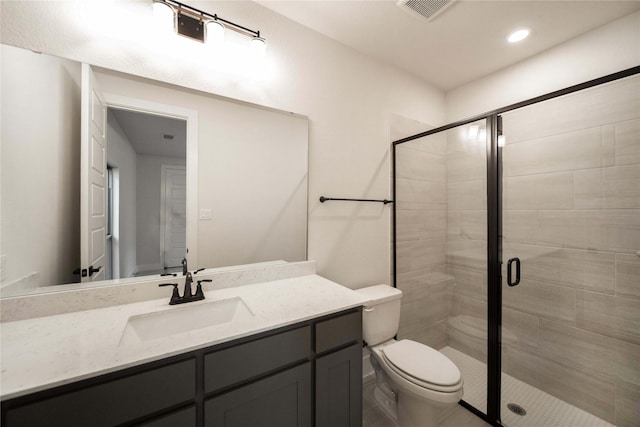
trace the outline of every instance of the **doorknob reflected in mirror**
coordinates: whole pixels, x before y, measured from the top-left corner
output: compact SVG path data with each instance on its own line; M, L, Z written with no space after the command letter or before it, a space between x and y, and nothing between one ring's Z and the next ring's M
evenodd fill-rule
M90 266L88 271L89 273L89 277L91 277L94 273L98 273L102 267L103 266L99 266L95 268L92 266Z

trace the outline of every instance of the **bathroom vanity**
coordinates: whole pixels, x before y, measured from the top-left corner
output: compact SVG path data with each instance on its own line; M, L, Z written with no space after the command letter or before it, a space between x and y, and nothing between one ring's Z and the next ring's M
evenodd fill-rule
M183 322L184 333L145 332L136 321L149 318L159 326L173 324L175 311L183 307L169 307L166 300L154 300L13 322L3 323L2 422L3 426L234 426L360 426L362 410L362 296L315 274L263 283L206 291L207 300L193 303L188 318L197 319L197 305L220 308L213 302L240 301L250 313L232 321L201 327L189 320ZM49 329L52 320L56 320L58 337L52 336ZM24 348L15 348L22 334ZM71 343L76 345L75 349L63 348Z

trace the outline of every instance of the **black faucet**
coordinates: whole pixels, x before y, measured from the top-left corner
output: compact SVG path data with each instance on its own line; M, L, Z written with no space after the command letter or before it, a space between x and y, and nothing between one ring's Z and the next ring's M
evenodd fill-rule
M173 305L197 301L205 299L205 297L202 289L201 282L211 282L211 279L199 280L197 286L195 294L192 294L191 285L193 281L191 272L186 272L185 284L184 291L182 296L179 295L178 287L178 283L166 283L158 285L160 286L173 286L173 292L170 300L169 305Z
M183 299L189 298L193 297L191 286L191 285L193 281L192 274L191 272L187 272L186 274L184 286Z

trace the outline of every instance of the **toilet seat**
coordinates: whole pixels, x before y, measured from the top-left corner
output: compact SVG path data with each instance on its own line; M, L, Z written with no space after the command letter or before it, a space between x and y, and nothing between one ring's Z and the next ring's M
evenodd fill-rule
M411 340L402 340L381 348L381 352L389 367L401 377L414 384L431 390L448 393L455 392L462 388L462 380L460 372L456 365L444 355L435 349Z

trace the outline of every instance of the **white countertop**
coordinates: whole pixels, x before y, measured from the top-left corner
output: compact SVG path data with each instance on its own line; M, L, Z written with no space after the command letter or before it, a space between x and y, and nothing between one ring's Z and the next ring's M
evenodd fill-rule
M8 399L160 359L333 313L362 305L367 299L356 292L316 275L298 277L204 292L207 300L169 307L170 288L165 298L109 307L16 321L1 323L1 372L0 383L2 400ZM250 318L217 326L201 327L176 335L145 341L121 340L129 317L164 310L179 310L183 307L240 296L254 316Z

